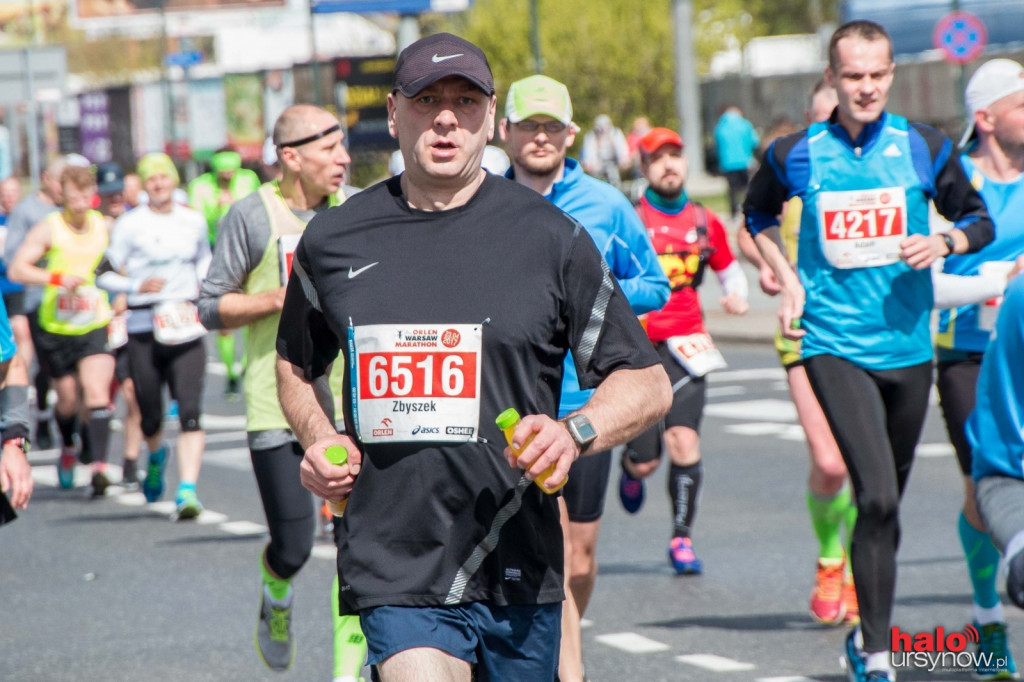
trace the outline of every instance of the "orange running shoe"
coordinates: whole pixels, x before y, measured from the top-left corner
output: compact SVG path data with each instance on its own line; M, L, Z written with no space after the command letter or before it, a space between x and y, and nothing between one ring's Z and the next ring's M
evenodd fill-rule
M845 563L844 559L827 559L819 558L816 576L816 583L810 599L810 613L813 619L818 623L826 625L837 625L843 622L846 612L846 608L843 598L843 579Z
M844 579L842 590L842 599L845 606L845 624L856 625L860 623L859 606L852 575Z

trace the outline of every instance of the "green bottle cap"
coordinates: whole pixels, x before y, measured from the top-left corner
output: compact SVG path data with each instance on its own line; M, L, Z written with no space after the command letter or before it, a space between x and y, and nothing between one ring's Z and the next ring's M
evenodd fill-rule
M330 446L325 451L325 456L330 463L337 465L342 465L347 462L348 454L347 449L342 446Z
M520 418L518 411L514 408L508 408L502 412L497 416L495 421L500 429L504 430L514 425Z

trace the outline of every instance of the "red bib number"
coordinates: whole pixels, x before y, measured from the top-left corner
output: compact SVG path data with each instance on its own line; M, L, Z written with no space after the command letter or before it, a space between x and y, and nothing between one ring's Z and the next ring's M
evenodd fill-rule
M905 191L901 186L864 190L821 192L818 200L822 247L827 260L836 268L875 267L899 262L900 244L907 234L907 215Z
M352 345L350 351L355 359L353 378L355 393L353 397L358 431L363 442L398 442L421 441L464 442L474 439L478 435L482 330L480 325L370 325L354 327L351 333Z

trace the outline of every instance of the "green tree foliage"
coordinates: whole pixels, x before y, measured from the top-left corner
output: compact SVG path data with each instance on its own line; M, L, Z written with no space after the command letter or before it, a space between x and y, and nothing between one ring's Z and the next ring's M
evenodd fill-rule
M588 130L597 114L607 114L622 128L628 128L633 116L648 115L655 125L677 126L678 122L673 101L673 48L670 0L649 0L645 2L574 0L540 0L540 41L544 73L566 84L572 94L575 121ZM500 107L504 107L504 96L512 82L533 73L529 0L476 0L471 10L460 16L442 20L426 30L451 30L479 45L488 56L495 75Z
M543 72L567 84L573 99L576 122L588 129L598 114L608 113L615 123L626 130L634 116L647 115L654 125L678 126L674 96L673 0L537 0ZM694 35L699 74L707 73L713 53L742 45L756 36L814 32L822 21L835 21L838 0L694 0ZM475 0L470 10L458 15L429 17L424 24L424 33L447 30L460 34L485 49L493 68L501 107L510 82L534 72L531 44L530 0Z

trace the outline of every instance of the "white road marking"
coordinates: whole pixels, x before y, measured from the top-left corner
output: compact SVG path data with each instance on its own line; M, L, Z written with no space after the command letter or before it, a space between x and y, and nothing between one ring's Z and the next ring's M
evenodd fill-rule
M919 444L915 452L916 456L926 458L951 456L955 454L955 450L950 443L942 442L938 443L927 443Z
M225 514L218 512L205 509L196 519L197 524L202 525L215 525L227 522L229 517Z
M724 430L728 433L747 436L778 435L786 433L793 425L782 424L769 422L747 422L749 423L733 424L727 425Z
M595 636L596 641L631 654L643 654L660 652L669 650L670 646L635 633L626 632Z
M217 466L244 471L252 471L251 456L250 451L247 446L243 448L234 448L219 450L210 450L203 453L203 465L207 464Z
M267 533L267 526L249 521L232 521L220 524L219 528L224 531L236 535L261 535Z
M686 655L676 656L675 660L715 672L739 672L753 670L756 666L752 664L740 662L730 659L712 654L695 654L691 655Z
M816 680L802 676L784 676L780 677L759 678L754 682L817 682Z
M765 399L709 404L705 406L705 415L715 417L748 420L753 417L763 421L792 422L797 421L797 412L791 400L770 399Z
M736 386L726 385L728 386L714 387L708 387L706 392L708 398L713 398L736 395L741 395L746 394L748 389L744 386Z
M201 423L204 429L211 430L231 430L244 431L247 423L245 415L222 415L208 414L204 413L201 418Z
M311 552L312 558L334 561L337 556L337 548L332 544L315 544Z
M586 629L591 627L595 624L592 620L585 618L581 618L580 623L580 629Z
M786 376L785 370L779 366L772 368L760 368L714 372L709 375L711 383L717 383L731 381L751 381L774 380L785 380Z
M114 499L117 503L125 506L136 507L141 507L147 504L144 494L140 492L132 492L119 495Z
M208 434L204 437L207 444L214 443L238 441L247 441L247 437L246 433L233 431L224 433Z

